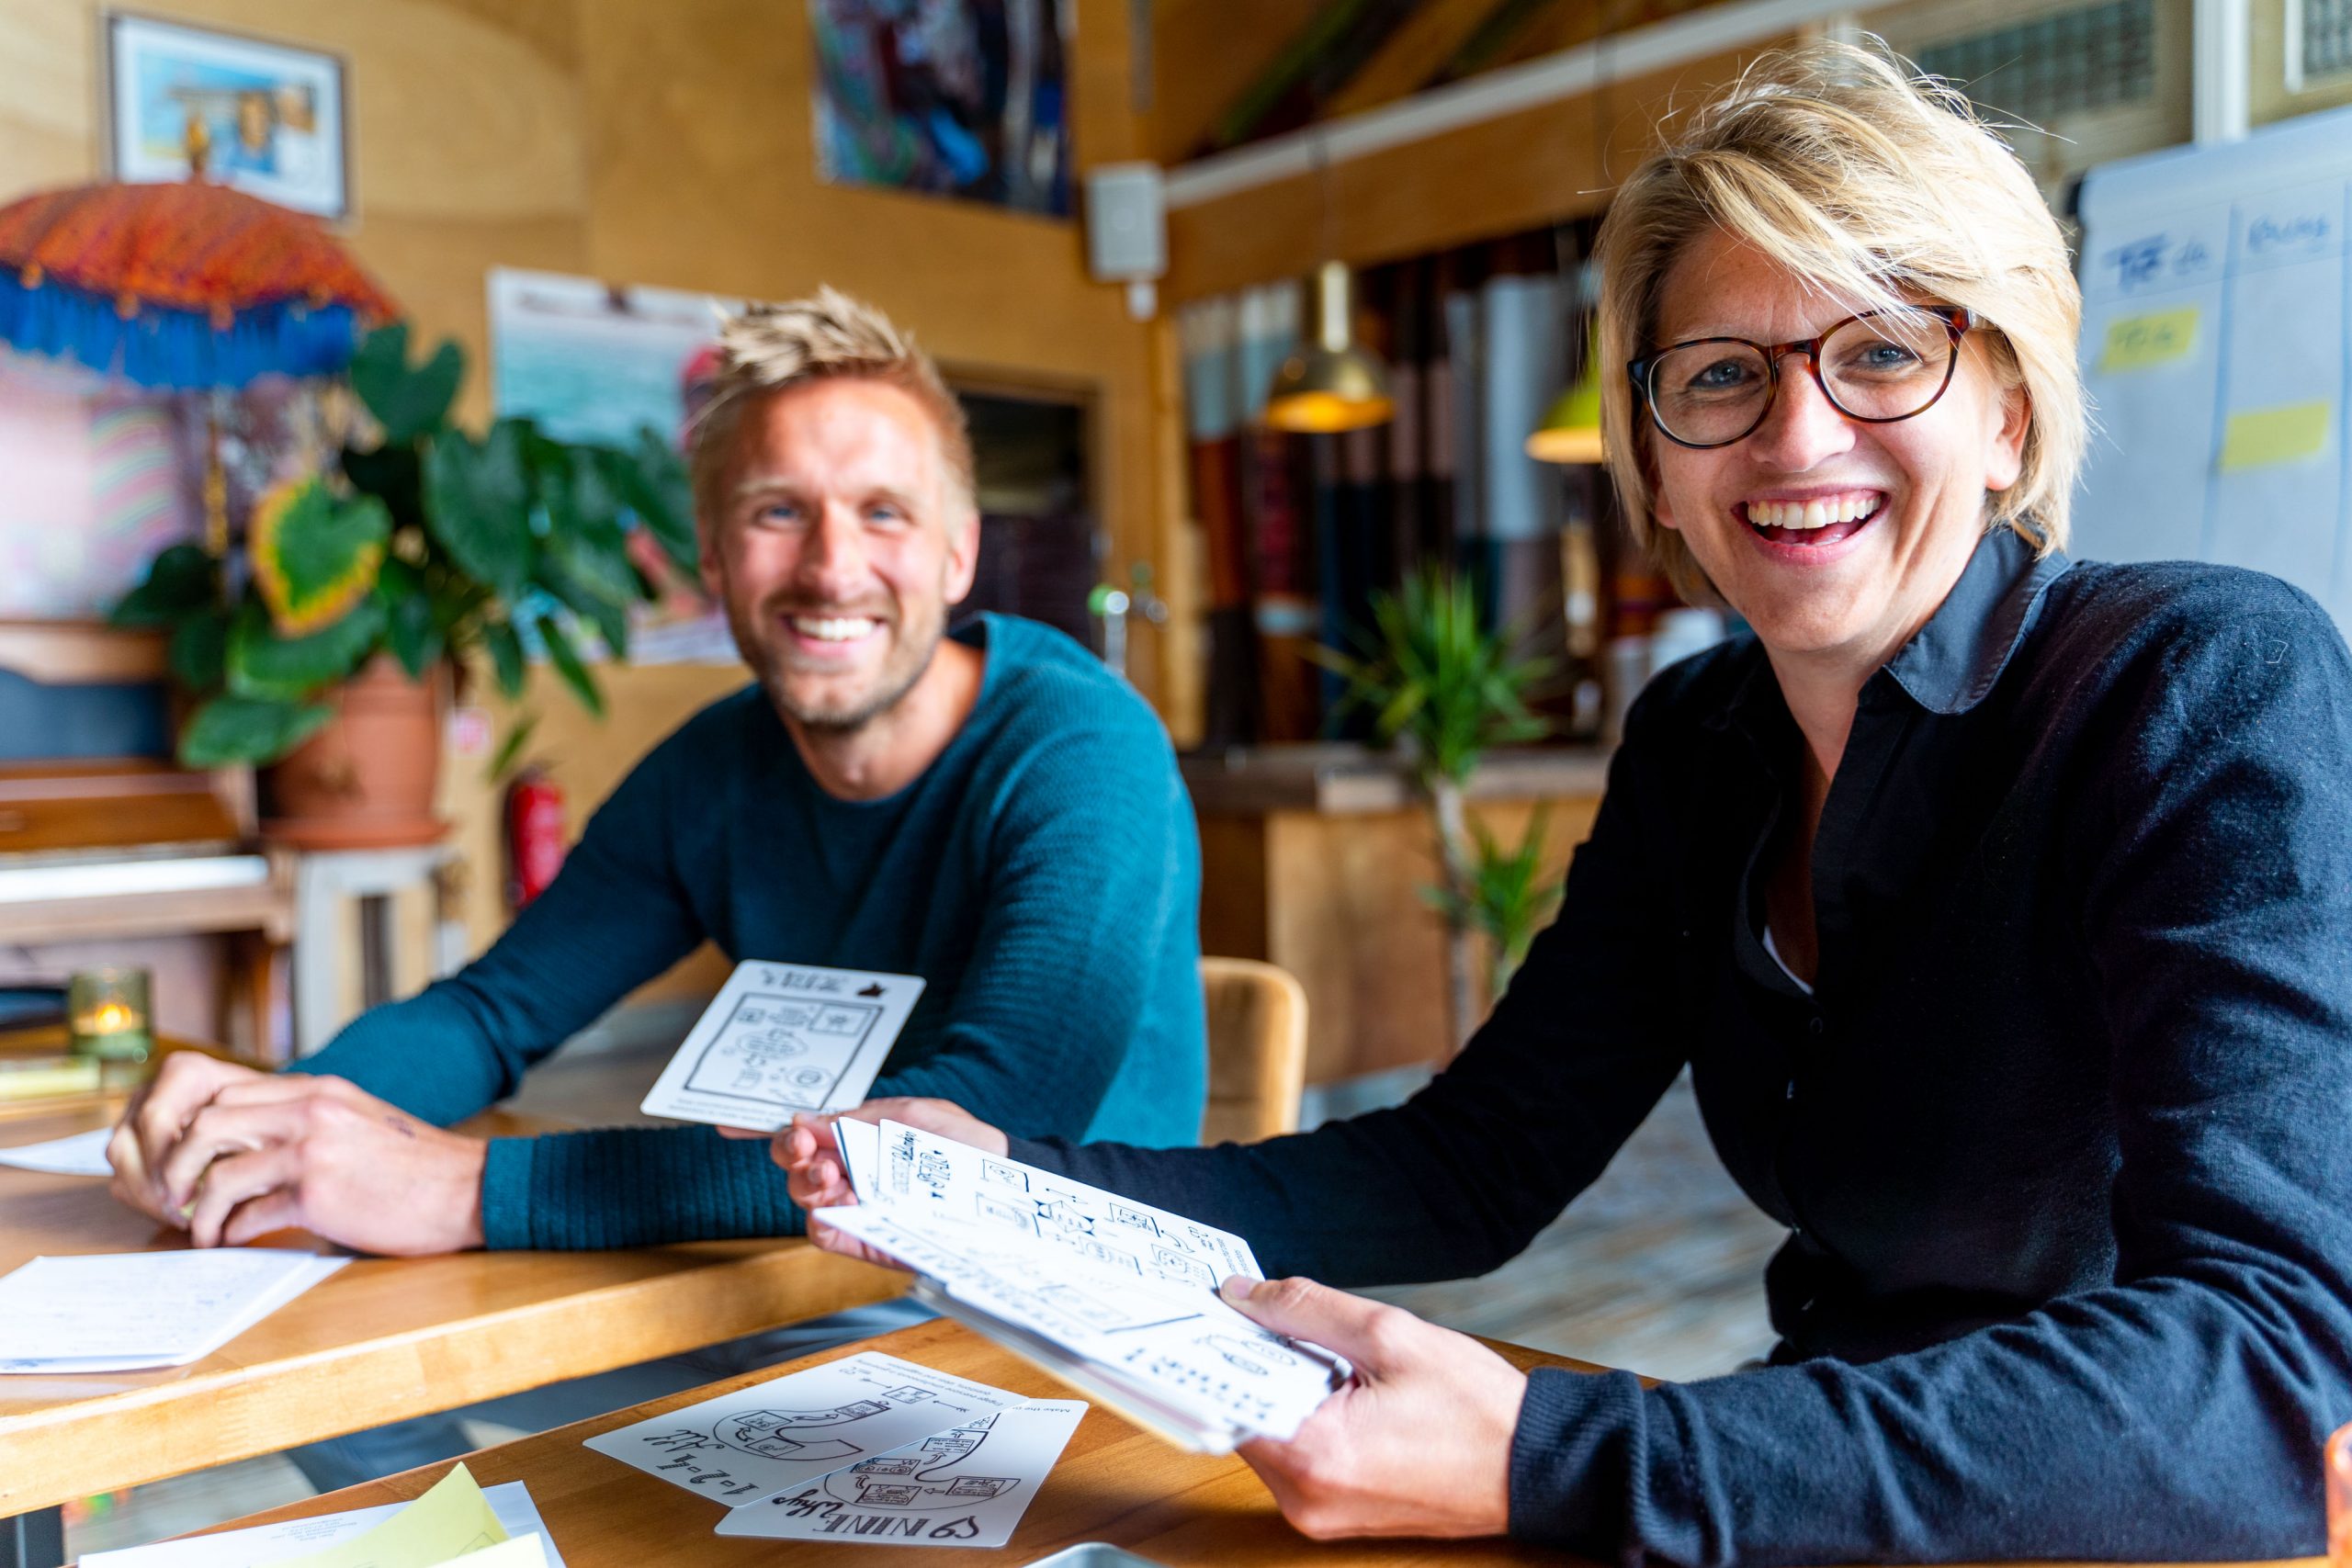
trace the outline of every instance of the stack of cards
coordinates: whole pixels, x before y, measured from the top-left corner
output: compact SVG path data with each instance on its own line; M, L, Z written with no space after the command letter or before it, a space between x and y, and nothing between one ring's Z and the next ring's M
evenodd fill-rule
M780 1539L847 1540L901 1544L993 1547L1004 1545L1087 1408L1081 1401L1035 1401L876 1352L864 1352L590 1438L586 1446L729 1506L717 1533Z
M918 977L747 960L739 965L662 1073L640 1107L649 1115L773 1132L787 1124L794 1113L844 1110L861 1103L926 984Z
M820 1210L815 1217L916 1271L918 1297L1117 1409L1131 1420L1193 1451L1225 1452L1253 1435L1287 1438L1348 1372L1337 1357L1272 1335L1219 1300L1215 1288L1227 1276L1263 1277L1246 1242L1227 1232L886 1120L877 1125L843 1119L832 1124L859 1205Z

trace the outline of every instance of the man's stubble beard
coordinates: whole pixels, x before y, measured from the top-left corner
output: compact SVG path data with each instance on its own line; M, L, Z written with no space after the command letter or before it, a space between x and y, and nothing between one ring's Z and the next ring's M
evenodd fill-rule
M808 730L830 736L850 735L897 706L913 690L927 671L944 636L946 615L944 607L922 627L898 627L905 637L897 649L899 670L888 665L878 673L876 689L847 710L814 707L798 700L789 689L789 672L783 668L786 655L768 649L741 620L730 604L727 611L731 633L740 655L752 666L773 707L783 716ZM769 613L764 625L775 626L782 615Z

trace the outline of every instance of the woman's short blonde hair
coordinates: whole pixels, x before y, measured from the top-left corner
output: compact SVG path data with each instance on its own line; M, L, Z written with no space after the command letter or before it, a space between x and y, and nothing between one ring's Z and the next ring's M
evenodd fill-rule
M1959 91L1917 75L1884 47L1818 42L1760 57L1732 85L1665 131L1665 143L1617 190L1597 243L1602 275L1600 347L1608 461L1633 533L1686 598L1713 598L1713 589L1679 536L1657 525L1653 510L1652 428L1623 368L1655 347L1662 284L1676 259L1695 238L1718 230L1858 310L1924 299L1968 308L1984 326L1978 338L2001 385L2025 390L2030 416L2018 481L1988 501L1988 525L2012 527L2043 552L2063 546L2086 442L2086 402L2075 358L2081 303L2062 231L2030 175L2002 138Z
M718 337L719 364L707 399L693 421L689 436L689 464L695 503L707 526L718 519L725 479L743 411L757 396L833 377L862 378L898 387L924 409L937 427L941 451L958 499L969 505L975 491L974 461L966 414L929 355L880 310L824 285L811 297L782 303L755 305L722 321Z

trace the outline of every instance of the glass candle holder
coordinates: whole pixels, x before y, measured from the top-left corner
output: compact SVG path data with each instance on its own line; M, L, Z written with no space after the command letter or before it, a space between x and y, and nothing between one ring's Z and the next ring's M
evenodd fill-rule
M2330 1568L2352 1568L2352 1424L2336 1430L2324 1447L2324 1478Z
M153 1047L150 973L144 968L109 967L74 973L68 981L67 1009L71 1041L74 1052L112 1062L144 1062Z

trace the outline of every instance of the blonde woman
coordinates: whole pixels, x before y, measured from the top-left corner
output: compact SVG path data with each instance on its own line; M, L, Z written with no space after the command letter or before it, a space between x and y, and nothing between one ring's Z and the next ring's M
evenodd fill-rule
M1757 1203L1791 1230L1766 1279L1780 1345L1767 1368L1680 1387L1511 1368L1473 1341L1301 1277L1227 1289L1252 1316L1348 1355L1358 1374L1288 1441L1246 1450L1288 1516L1308 1535L1509 1533L1601 1559L1717 1562L2288 1556L2321 1550L2320 1446L2352 1398L2352 664L2325 615L2274 579L2207 567L2072 564L2061 551L2086 423L2075 367L2078 301L2060 233L2021 167L1962 103L1877 53L1824 46L1770 60L1694 116L1617 194L1604 230L1603 353L1624 370L1605 412L1615 478L1641 536L1688 591L1726 600L1755 634L1673 668L1638 701L1561 909L1487 1027L1408 1105L1256 1146L1159 1153L1012 1140L937 1102L875 1108L1244 1233L1270 1269L1342 1284L1471 1276L1509 1259L1591 1180L1686 1063L1720 1156ZM847 1200L813 1127L776 1142L803 1204Z

